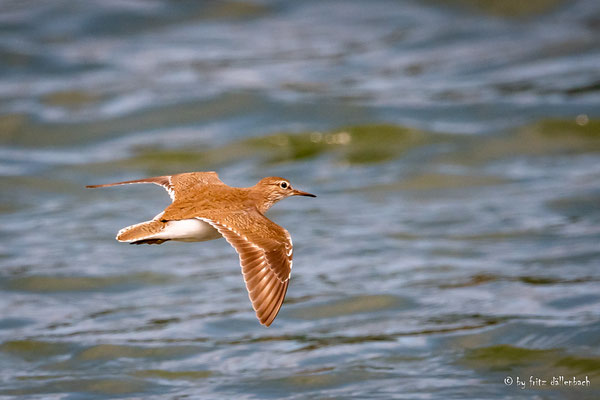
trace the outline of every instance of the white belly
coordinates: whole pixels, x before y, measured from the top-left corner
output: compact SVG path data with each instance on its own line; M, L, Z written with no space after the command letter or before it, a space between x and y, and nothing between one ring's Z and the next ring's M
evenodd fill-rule
M164 229L153 237L157 239L166 239L189 242L200 241L206 241L216 239L222 237L220 233L208 223L197 219L185 219L187 220L168 221Z

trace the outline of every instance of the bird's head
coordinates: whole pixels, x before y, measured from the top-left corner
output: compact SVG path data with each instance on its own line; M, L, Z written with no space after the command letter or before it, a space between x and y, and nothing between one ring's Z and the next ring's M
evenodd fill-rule
M294 196L301 196L316 197L316 195L299 190L293 188L288 179L277 177L266 177L259 181L254 187L254 188L263 202L263 206L261 210L263 212L269 209L276 202L284 198Z

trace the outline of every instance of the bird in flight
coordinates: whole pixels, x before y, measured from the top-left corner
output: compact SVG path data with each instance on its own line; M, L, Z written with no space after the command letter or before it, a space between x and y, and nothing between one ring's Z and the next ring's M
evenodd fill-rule
M277 201L290 196L317 196L293 188L288 180L278 177L265 177L255 185L247 188L230 187L221 181L216 172L192 172L98 185L90 185L86 188L107 187L126 184L150 183L165 187L173 202L153 219L123 228L117 234L117 241L133 244L161 244L170 240L187 242L206 241L224 237L238 253L242 272L252 305L261 324L269 327L280 310L287 290L292 267L293 245L289 232L263 215Z

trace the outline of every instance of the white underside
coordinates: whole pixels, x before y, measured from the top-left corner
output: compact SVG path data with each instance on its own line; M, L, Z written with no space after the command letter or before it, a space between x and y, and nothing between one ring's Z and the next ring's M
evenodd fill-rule
M165 227L161 232L149 237L149 239L166 239L178 241L190 242L214 240L223 236L220 233L208 223L197 219L184 219L186 220L168 221Z

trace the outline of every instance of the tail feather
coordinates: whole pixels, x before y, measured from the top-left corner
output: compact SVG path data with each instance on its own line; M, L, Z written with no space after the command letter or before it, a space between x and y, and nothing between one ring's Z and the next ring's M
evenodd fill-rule
M160 244L167 240L156 237L162 232L166 224L164 222L157 220L151 220L126 227L120 230L115 238L121 242L125 242L133 244L140 244L144 243L151 244Z

